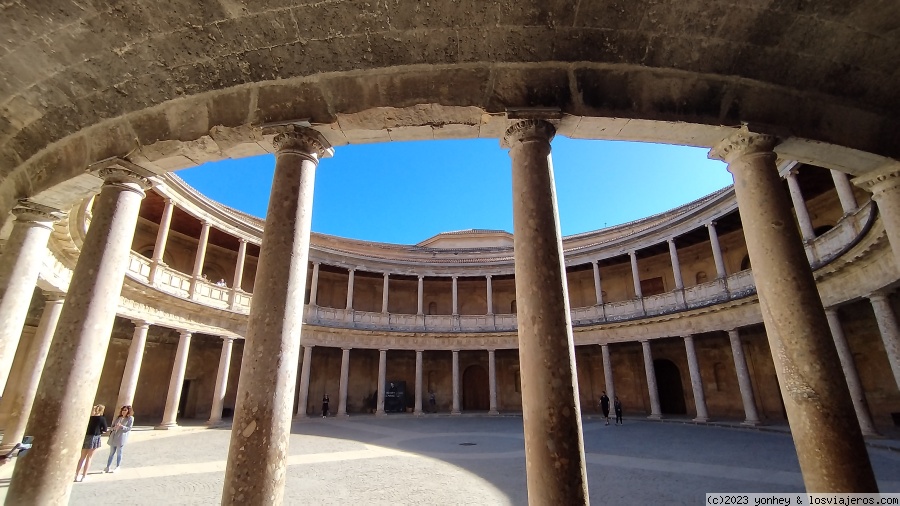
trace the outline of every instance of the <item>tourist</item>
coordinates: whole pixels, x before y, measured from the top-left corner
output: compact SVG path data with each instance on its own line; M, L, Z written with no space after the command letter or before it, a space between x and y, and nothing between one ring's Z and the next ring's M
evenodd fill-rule
M112 429L108 441L110 448L110 452L105 470L106 473L116 472L121 465L123 448L128 438L128 434L132 428L134 419L133 414L133 408L129 405L121 407L120 414L113 420ZM116 458L116 468L111 468L114 455Z
M616 425L623 424L622 415L622 406L621 402L617 396L615 396L614 406L614 410L616 419Z
M322 417L324 418L328 416L329 412L329 398L327 393L323 396L322 403Z
M90 419L88 424L80 458L76 469L75 482L79 482L84 481L94 453L96 449L100 447L102 434L108 430L108 426L104 416L105 409L104 405L99 404L93 406ZM80 480L79 473L81 474Z
M436 413L436 401L435 394L433 391L429 393L429 402L430 410L432 413Z
M605 391L603 391L600 400L600 404L601 410L606 421L606 425L609 425L610 400Z

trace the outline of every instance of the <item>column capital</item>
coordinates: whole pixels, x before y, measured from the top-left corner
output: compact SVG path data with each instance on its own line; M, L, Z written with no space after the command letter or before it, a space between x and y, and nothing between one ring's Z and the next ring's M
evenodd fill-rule
M228 336L219 336L223 341L223 343L226 343L235 341L237 338L238 337Z
M417 275L417 277L419 280L423 280L425 276L423 275Z
M667 243L675 245L675 238L673 237L667 239Z
M302 345L302 347L306 349L310 349L310 350L314 348L316 346L314 345Z
M145 190L153 186L154 182L152 179L154 175L145 169L136 169L137 166L129 163L127 167L123 164L117 163L98 170L97 175L104 180L105 185L137 184L141 190Z
M459 353L460 349L451 349L451 352L455 354Z
M718 223L714 220L710 220L706 225L707 228L714 228L717 224Z
M484 276L488 279L490 279L494 276L491 274L487 274Z
M201 225L203 227L210 228L212 224L211 221L204 219L200 219Z
M348 347L342 347L342 351L348 351L348 352L352 350L354 348Z
M543 141L548 143L552 140L556 133L556 128L548 121L537 119L528 119L515 122L506 130L501 140L501 146L504 148L510 148L519 143L529 141Z
M151 324L151 323L145 320L137 319L133 319L132 322L136 328L147 327L148 329Z
M324 137L320 132L311 128L292 125L288 125L285 130L275 136L273 140L273 145L276 150L276 154L290 153L308 156L315 156L316 161L333 156L334 150L330 143Z
M839 307L837 306L831 306L829 307L825 307L824 309L826 314L832 314L837 315L838 313Z
M772 135L750 132L747 127L742 127L731 135L723 140L709 151L708 158L721 160L729 164L741 157L754 154L763 153L771 153L778 142L778 138Z
M424 351L424 349L416 349L415 352L418 353L423 353Z
M66 214L58 209L31 201L27 199L20 199L12 210L12 213L15 217L17 222L33 222L37 223L56 222Z
M388 278L390 274L389 272L384 272L383 275L384 278Z
M876 291L869 294L867 298L871 300L883 301L887 300L890 294L889 292L880 291Z
M381 352L385 353L389 351L389 349L387 349L379 348L379 352Z
M178 330L179 336L184 337L191 337L193 333L192 331L188 330Z
M67 294L63 292L44 292L44 296L47 302L56 301L64 301Z
M239 244L246 244L248 243L248 239L244 238L238 238Z
M895 161L867 174L855 178L851 181L854 185L867 191L873 194L873 197L878 197L886 191L892 190L900 187L900 162Z

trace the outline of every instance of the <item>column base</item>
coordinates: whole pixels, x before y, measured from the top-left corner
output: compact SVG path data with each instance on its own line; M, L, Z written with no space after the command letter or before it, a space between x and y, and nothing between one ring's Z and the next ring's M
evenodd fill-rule
M746 420L742 422L741 421L741 425L746 426L757 426L762 425L762 422L758 420Z
M378 417L382 417L387 416L385 411L376 411L375 416Z
M345 412L346 413L338 413L336 416L336 418L349 418L349 414Z
M217 428L225 425L221 419L217 420L210 420L206 422L206 426L211 429L213 428Z
M663 418L661 414L651 414L646 418L653 420L660 420Z
M419 417L424 416L424 412L420 410L418 411L414 411L414 416Z
M305 413L299 413L295 415L294 414L293 420L304 420L309 418L307 414Z
M178 429L180 428L177 422L172 422L170 423L166 423L160 424L154 427L154 430L171 430Z
M499 411L497 410L491 410L487 413L490 415L499 415Z
M709 418L707 417L697 417L691 420L694 422L702 423L709 422Z
M456 415L460 415L462 414L461 411L451 411L451 413L449 414L456 416Z

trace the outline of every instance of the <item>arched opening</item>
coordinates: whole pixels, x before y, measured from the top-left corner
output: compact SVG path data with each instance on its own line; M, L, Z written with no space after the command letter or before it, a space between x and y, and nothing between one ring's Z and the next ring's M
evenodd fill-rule
M514 298L511 302L510 307L510 314L516 314L517 312L517 306L516 301Z
M428 305L428 315L435 315L437 312L437 306L436 302L430 302Z
M466 411L487 411L489 408L489 385L487 372L481 365L471 365L465 369L463 376L462 401L462 409Z
M817 238L818 237L826 233L832 229L834 227L831 225L823 225L818 227L814 228L814 234Z
M680 415L687 414L686 406L680 371L676 365L671 361L666 359L656 359L654 362L654 369L657 381L657 388L660 402L661 414Z
M751 263L750 259L748 255L745 255L741 261L740 268L742 270L746 270L751 268Z
M695 276L696 284L702 284L707 282L708 278L707 274L703 271L698 271Z

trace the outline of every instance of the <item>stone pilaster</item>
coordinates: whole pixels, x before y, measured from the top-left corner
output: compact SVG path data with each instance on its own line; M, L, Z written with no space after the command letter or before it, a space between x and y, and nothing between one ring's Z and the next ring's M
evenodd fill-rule
M734 187L767 335L806 488L810 492L860 493L877 491L877 486L861 432L855 416L847 384L842 374L834 374L841 368L812 272L778 176L773 149L777 141L774 137L752 133L742 128L710 151L710 157L724 160L734 177Z
M225 475L222 505L265 504L281 504L283 500L286 463L299 355L309 252L309 243L315 174L319 160L333 152L321 134L312 129L292 127L275 137L276 163L254 289L254 299L249 314L246 340L237 394L237 402Z
M8 491L7 503L21 505L56 505L67 504L72 484L72 471L76 466L107 351L141 202L145 195L144 190L152 184L148 172L127 162L118 161L98 172L104 183L94 204L92 220L76 265L40 381L28 426L38 444L17 462Z
M657 381L655 371L650 343L649 341L641 341L648 391L651 407L651 412L648 418L657 420L662 418Z
M12 211L15 218L10 236L6 243L3 254L0 258L0 334L0 395L3 392L14 358L46 250L48 240L52 230L52 224L62 216L57 209L22 200Z
M223 336L222 351L221 349L220 358L210 417L207 423L211 427L215 427L221 423L225 396L227 388L234 338Z
M160 430L166 430L178 427L177 421L178 409L181 396L186 369L192 333L187 331L181 331L179 335L179 340L169 384L166 403L163 416L161 423L154 428Z
M48 295L40 321L34 336L27 346L20 346L11 369L19 373L18 377L11 377L3 396L0 400L0 426L3 430L2 444L0 444L0 453L6 453L22 440L26 432L26 427L55 329L65 300L61 294Z
M550 142L556 133L552 124L542 120L517 121L506 131L502 141L509 150L512 164L514 247L518 332L525 442L528 496L530 504L585 504L589 501L579 396L576 376L574 345L553 173Z
M135 327L121 382L116 405L112 408L117 410L124 405L132 405L137 385L143 357L143 355L150 324L145 321L137 320L133 322Z

